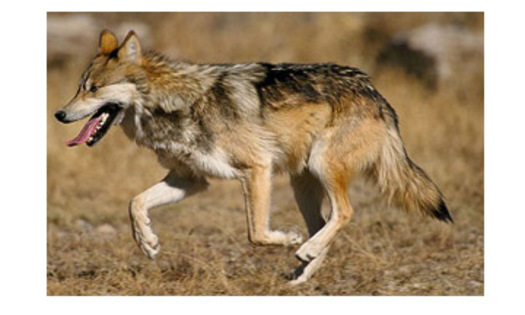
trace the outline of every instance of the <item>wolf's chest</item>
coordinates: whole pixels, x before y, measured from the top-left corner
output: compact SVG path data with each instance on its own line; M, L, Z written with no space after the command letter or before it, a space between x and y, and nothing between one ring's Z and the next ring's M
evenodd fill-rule
M219 178L237 178L240 173L238 169L231 165L229 155L218 147L214 145L206 139L198 138L199 132L192 124L187 124L175 121L172 119L168 120L164 117L154 119L145 119L139 115L136 116L123 123L122 126L126 134L138 144L146 147L155 151L162 166L169 169L174 169L182 167L188 168L197 175L218 177Z
M215 148L213 152L202 152L197 149L187 147L183 145L175 143L168 144L170 145L155 148L154 150L157 154L159 163L164 167L172 170L182 167L190 169L195 175L206 176L228 179L238 178L240 174L240 171L230 164L226 155L220 148Z

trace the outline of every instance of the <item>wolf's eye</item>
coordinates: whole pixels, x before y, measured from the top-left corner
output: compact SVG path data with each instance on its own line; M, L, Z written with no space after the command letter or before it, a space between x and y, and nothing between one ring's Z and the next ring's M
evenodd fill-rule
M95 92L99 89L99 87L95 85L92 85L90 89L90 92L94 93Z

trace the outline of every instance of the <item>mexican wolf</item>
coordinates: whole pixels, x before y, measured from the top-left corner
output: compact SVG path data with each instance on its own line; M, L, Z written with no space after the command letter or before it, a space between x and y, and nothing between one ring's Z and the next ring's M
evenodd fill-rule
M351 218L353 210L347 195L347 185L354 175L363 174L374 181L389 202L398 207L447 222L453 222L439 189L407 155L399 133L397 117L393 109L372 85L368 76L356 68L331 64L278 64L258 63L236 64L200 64L172 61L155 52L143 52L137 35L131 31L120 46L113 33L106 30L101 33L98 52L82 76L78 91L69 104L54 114L59 121L69 123L92 115L77 137L67 142L70 147L84 143L91 146L98 142L113 125L121 125L126 135L140 145L155 150L161 165L169 170L168 175L160 182L132 199L129 209L134 239L145 254L152 259L159 251L159 240L150 227L148 212L151 208L176 202L207 188L207 177L241 180L245 198L249 242L260 245L301 245L295 254L301 263L292 276L291 284L303 283L320 267L336 234ZM269 230L270 196L272 175L279 172L288 172L299 209L306 223L309 237L305 243L297 232ZM324 198L328 199L332 211L326 221L320 208Z

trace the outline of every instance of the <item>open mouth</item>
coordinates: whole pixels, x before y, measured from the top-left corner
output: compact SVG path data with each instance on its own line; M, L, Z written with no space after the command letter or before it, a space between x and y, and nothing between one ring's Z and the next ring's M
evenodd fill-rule
M113 103L108 103L100 108L88 121L76 137L66 142L68 146L74 146L85 143L89 146L92 146L100 140L106 133L112 125L114 121L121 109L117 104Z

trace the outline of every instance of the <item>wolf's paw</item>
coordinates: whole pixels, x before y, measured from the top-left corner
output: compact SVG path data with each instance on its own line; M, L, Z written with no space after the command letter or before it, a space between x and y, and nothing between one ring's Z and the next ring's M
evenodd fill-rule
M137 242L140 248L147 257L153 260L158 253L160 249L160 244L159 244L157 236L153 235L152 236L149 240L147 240L141 239L141 240Z
M284 274L284 278L289 281L286 283L291 286L295 286L305 282L308 278L305 274L305 268L307 267L308 263L304 262L302 262L300 266L294 269L292 272Z
M296 268L294 272L288 277L288 285L293 286L299 285L305 282L321 267L322 263L326 257L328 248L323 248L320 252L318 256L313 259L309 262L302 261L300 266Z
M302 243L302 237L299 233L292 231L283 232L285 231L274 230L276 231L267 231L266 233L258 235L249 235L249 239L253 244L258 245L277 245L288 246Z
M287 246L296 245L302 243L303 240L302 235L294 231L273 231L269 233L270 238L270 242L274 244Z
M303 242L303 238L301 234L294 231L287 231L289 232L284 232L286 236L286 241L284 245L288 246L291 245L295 245L300 244Z
M307 277L301 276L297 278L289 281L288 280L287 285L292 286L297 286L304 283L309 279L305 278Z
M160 249L159 241L157 236L153 232L149 226L145 225L137 224L133 224L133 235L136 242L139 247L148 258L153 259L158 253Z
M323 249L322 247L317 244L310 241L304 244L296 251L295 255L297 259L303 262L309 262L313 260L317 257L319 256Z

